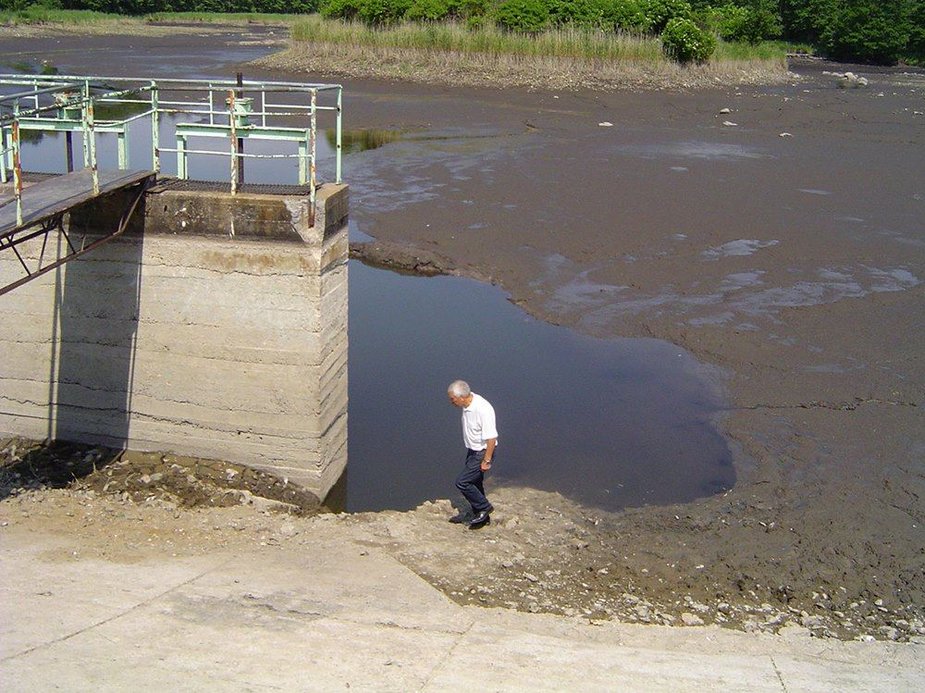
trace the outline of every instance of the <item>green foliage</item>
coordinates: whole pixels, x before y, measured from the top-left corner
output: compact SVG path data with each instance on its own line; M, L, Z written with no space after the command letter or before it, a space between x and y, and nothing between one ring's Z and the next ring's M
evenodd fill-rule
M744 34L744 26L747 20L748 10L744 7L730 3L719 6L703 8L698 14L704 27L718 35L723 41L741 41Z
M412 0L361 0L357 17L369 26L383 26L395 24L401 20L410 7Z
M744 29L744 40L755 45L762 40L777 39L782 35L782 26L779 11L779 3L775 0L750 0L747 5L748 15Z
M883 64L895 64L909 41L910 28L907 24L906 3L901 0L849 0L838 7L823 30L819 39L822 49L827 56L840 60L850 60Z
M839 4L841 0L780 0L780 13L783 25L784 37L790 40L807 42L813 44L817 43L822 30L829 19Z
M459 12L462 17L470 18L477 17L485 17L489 15L492 7L492 0L460 0L459 5Z
M663 50L667 56L683 64L694 62L699 63L706 62L716 49L716 40L712 33L702 30L690 19L678 17L669 20L661 36Z
M691 20L708 33L720 37L726 43L756 44L777 38L811 45L813 49L833 59L888 64L901 60L925 65L925 0L0 0L7 22L65 21L70 23L101 21L101 13L132 15L156 14L158 19L170 19L169 13L204 12L208 22L212 15L236 13L297 14L321 13L326 19L361 20L369 26L382 27L406 21L435 23L448 19L460 19L471 32L495 25L506 32L536 35L553 26L570 26L588 29L655 36L662 34L672 19ZM668 41L679 41L682 34L693 40L689 25L676 25Z
M687 0L641 0L641 8L646 21L646 27L652 34L661 34L671 19L678 18L691 19L693 14L692 8Z
M414 0L404 16L408 21L435 22L445 19L456 12L457 4L451 4L450 0Z
M605 0L604 11L604 25L612 29L633 32L643 32L647 27L647 21L639 2L635 0Z
M606 0L546 0L545 4L548 8L550 23L554 25L563 25L570 24L583 27L599 27L604 25L607 6Z
M505 0L494 9L494 18L497 25L506 31L527 34L537 34L548 27L550 18L549 11L545 3L541 0Z
M365 0L321 0L319 11L322 16L329 19L336 19L351 20L358 17L361 6Z
M748 0L739 4L728 3L717 7L709 7L699 13L707 29L716 33L723 41L744 42L756 44L764 40L777 39L781 34L781 26L775 3L771 0Z
M925 0L913 0L908 8L907 23L909 27L909 37L905 54L906 58L915 63L920 65L925 64Z

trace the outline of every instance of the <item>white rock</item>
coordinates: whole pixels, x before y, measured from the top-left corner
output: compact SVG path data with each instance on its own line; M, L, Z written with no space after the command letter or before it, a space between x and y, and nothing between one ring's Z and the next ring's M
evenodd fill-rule
M738 124L734 122L728 120L723 122L723 125L729 127L734 127L738 126Z
M784 138L793 137L793 135L791 133L787 132L781 132L779 135L779 137Z
M719 112L721 114L726 114L731 113L731 109L727 107L726 108L722 108Z
M612 123L608 121L604 121L597 124L601 127L613 127L613 123Z
M704 624L703 619L696 615L688 612L683 612L681 615L681 619L682 623L686 626L699 626Z

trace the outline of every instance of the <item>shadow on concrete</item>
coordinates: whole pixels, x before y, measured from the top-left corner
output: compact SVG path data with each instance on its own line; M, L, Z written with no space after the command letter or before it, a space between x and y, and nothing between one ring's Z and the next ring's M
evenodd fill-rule
M57 270L52 342L58 346L51 364L47 439L55 441L72 441L120 450L125 449L129 439L136 343L139 315L144 237L138 222L132 231L61 267ZM116 226L124 206L120 202L121 194L115 194L85 206L78 214L71 213L71 243L91 243L96 232ZM133 216L136 221L144 217L143 201Z

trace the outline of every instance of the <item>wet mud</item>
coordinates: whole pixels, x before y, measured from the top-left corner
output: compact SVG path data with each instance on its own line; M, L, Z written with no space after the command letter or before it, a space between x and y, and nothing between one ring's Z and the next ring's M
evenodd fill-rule
M592 512L550 494L506 488L497 493L498 522L460 542L443 517L448 508L435 503L409 513L334 517L333 522L370 525L379 542L455 599L496 606L681 624L714 621L748 629L775 629L793 624L822 636L901 639L920 636L925 615L925 419L922 408L925 385L925 224L925 78L920 72L794 62L792 81L784 86L682 91L563 92L440 88L346 80L347 127L421 133L347 156L344 175L351 185L351 218L377 247L355 251L414 272L450 271L496 283L530 314L597 337L655 337L673 342L724 373L729 406L718 424L733 451L737 484L727 493L680 506L638 508L614 514ZM507 588L482 592L468 583L458 561L481 555L496 560L486 575ZM87 72L95 58L90 52L67 52L66 72ZM870 79L864 88L847 89L835 73L849 69ZM331 79L334 75L261 73L281 79ZM201 67L226 75L228 64ZM23 49L2 38L6 52Z

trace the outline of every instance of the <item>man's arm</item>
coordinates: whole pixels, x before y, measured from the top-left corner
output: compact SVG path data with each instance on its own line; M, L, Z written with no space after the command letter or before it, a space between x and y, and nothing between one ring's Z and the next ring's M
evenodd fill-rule
M487 471L491 468L492 460L497 441L496 437L486 441L487 446L480 467L482 471Z

